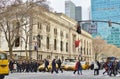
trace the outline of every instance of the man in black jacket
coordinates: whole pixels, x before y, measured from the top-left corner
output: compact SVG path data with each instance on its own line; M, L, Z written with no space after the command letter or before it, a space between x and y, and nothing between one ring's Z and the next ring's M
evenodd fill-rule
M48 69L49 62L46 58L44 61L45 66L44 67L44 73L46 70L46 68L49 73L49 67Z
M59 58L56 63L58 64L58 70L62 71L60 72L63 73L63 71L61 67L62 62L61 62L60 58Z

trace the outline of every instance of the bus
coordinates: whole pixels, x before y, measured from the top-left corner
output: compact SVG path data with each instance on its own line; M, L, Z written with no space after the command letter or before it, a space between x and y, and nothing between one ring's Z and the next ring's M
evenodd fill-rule
M4 79L5 75L8 75L9 73L9 61L8 61L6 52L0 50L0 79Z
M115 57L107 57L107 60L111 62L113 62L118 59Z

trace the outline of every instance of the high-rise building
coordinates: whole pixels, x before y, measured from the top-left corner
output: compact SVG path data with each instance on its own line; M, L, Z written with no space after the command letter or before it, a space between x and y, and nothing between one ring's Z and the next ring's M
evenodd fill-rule
M111 35L109 36L108 36L107 40L109 41L107 42L111 44L114 43L114 45L117 45L115 46L120 47L120 42L118 41L120 38L120 34L119 36L120 32L120 29L118 28L112 27L111 31ZM116 39L116 37L117 37L117 38Z
M76 6L72 1L68 0L69 1L65 1L65 14L69 17L77 21L80 21L82 18L82 10L81 6Z
M75 20L78 21L82 20L82 10L81 6L77 6L76 8L75 6Z
M98 20L105 21L120 22L120 1L118 0L91 0L91 10L92 20ZM106 41L110 44L113 44L119 47L120 43L119 39L117 38L120 37L120 34L118 34L120 30L116 31L118 32L112 33L113 29L113 28L109 27L108 24L109 23L100 22L102 23L98 22L97 25L97 33L98 31L97 35L98 33L103 39L108 40ZM114 27L114 29L117 28L115 29L120 29L120 25L114 24L112 24L112 27ZM114 36L117 35L117 37L111 37ZM116 42L113 41L116 40ZM113 39L115 40L110 40Z
M73 19L75 19L75 5L72 1L68 0L69 1L65 1L65 14L69 17Z
M86 23L82 23L81 28L87 32L93 35L93 37L96 33L97 35L97 23L95 21L94 23L88 22L84 22Z

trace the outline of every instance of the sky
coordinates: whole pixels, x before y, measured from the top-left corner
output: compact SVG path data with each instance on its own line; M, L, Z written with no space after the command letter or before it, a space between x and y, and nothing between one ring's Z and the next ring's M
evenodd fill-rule
M88 20L89 18L89 14L90 4L90 0L70 0L77 6L81 6L82 8L82 20ZM53 8L53 11L65 13L65 0L48 0L51 8Z

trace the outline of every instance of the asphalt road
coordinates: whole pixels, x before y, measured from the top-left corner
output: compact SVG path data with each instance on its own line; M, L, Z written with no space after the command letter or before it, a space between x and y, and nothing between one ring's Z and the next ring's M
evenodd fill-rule
M35 73L35 72L30 73L32 72L26 73L27 72L17 73L13 73L11 74L10 72L9 76L6 76L5 79L120 79L120 75L118 73L118 75L114 77L114 76L111 77L105 74L105 75L102 74L103 70L100 71L100 75L96 76L93 75L93 71L91 70L83 70L83 75L79 75L76 73L77 74L73 74L73 71L64 71L63 73L59 72L57 75L55 72L52 74L49 72L39 72Z

